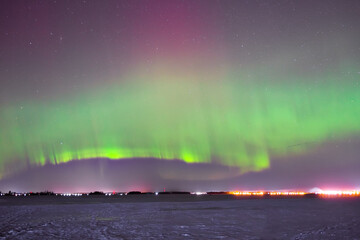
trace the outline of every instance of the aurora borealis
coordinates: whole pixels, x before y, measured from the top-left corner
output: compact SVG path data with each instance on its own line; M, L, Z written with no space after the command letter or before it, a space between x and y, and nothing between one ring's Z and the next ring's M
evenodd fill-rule
M191 165L201 163L214 164L238 169L238 175L270 169L276 159L306 157L333 142L358 139L360 130L360 29L356 25L360 4L355 1L331 1L314 3L310 1L107 1L20 2L2 1L1 17L0 158L0 178L5 178L35 166L60 165L74 160L85 161L92 159L144 159L181 160ZM347 162L346 157L335 161ZM321 165L327 165L327 161L322 159Z

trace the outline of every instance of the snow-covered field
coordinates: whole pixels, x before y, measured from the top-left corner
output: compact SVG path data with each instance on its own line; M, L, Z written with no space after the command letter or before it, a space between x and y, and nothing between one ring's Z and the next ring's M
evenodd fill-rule
M182 196L176 196L169 200L164 196L154 196L148 197L149 201L136 201L129 198L125 201L113 199L111 201L102 196L100 197L76 199L55 198L50 201L42 200L47 197L32 197L32 201L24 199L11 202L10 198L0 198L0 239L163 239L360 239L360 199L272 199L226 200L221 198L205 199L211 201L193 200L189 199L182 201Z

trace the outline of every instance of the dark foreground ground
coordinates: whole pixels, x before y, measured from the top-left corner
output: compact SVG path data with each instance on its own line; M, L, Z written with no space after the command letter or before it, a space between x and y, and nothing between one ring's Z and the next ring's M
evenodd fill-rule
M238 199L233 196L157 196L113 196L69 197L40 196L26 197L0 197L0 239L360 239L360 199L313 199L309 198L295 199Z

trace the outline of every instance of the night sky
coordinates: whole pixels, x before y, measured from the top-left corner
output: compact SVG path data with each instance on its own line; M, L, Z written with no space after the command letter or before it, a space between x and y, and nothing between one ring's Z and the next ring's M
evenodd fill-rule
M0 190L34 191L38 190L69 191L112 190L121 191L129 190L158 191L164 188L176 190L289 189L332 188L360 188L360 1L243 1L239 0L165 1L4 1L0 1Z

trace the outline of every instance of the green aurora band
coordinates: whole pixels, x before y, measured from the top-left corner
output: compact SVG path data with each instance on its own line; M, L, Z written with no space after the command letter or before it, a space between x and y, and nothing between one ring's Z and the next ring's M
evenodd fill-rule
M307 77L277 75L269 71L253 71L251 75L233 71L226 71L216 74L203 71L191 71L186 74L167 69L152 72L128 74L121 79L121 83L60 97L44 102L30 100L25 103L17 103L0 109L1 132L0 141L0 178L8 176L29 166L62 163L77 159L104 158L114 159L141 158L180 159L188 163L203 163L214 162L228 166L240 167L238 172L259 171L270 167L270 157L305 153L315 146L329 140L334 140L355 134L360 130L360 96L359 75L354 71L346 76L343 70L318 74L312 74ZM338 86L341 78L342 85Z

